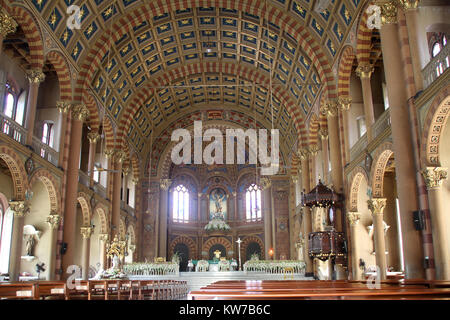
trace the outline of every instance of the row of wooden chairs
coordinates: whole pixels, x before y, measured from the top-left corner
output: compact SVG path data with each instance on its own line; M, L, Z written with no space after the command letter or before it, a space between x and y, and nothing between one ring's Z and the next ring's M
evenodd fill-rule
M314 280L310 281L294 280L289 280L233 281L219 281L202 288L197 291L191 291L188 295L188 300L208 300L212 299L229 300L244 300L285 299L308 300L314 299L323 300L351 300L356 299L360 300L375 299L399 299L403 300L410 299L441 299L450 300L450 281L428 280L419 279L415 280L390 280L382 281L376 285L367 283L363 281L349 281L345 280L333 281L324 281Z
M0 299L30 299L34 300L47 299L82 300L177 300L186 298L188 291L186 281L166 280L80 280L68 285L65 281L40 281L18 282L8 282L0 283Z

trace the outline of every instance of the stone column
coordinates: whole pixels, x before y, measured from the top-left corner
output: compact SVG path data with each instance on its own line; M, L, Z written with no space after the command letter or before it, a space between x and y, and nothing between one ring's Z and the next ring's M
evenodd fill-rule
M83 226L85 227L81 227L82 243L82 280L88 280L89 274L89 268L90 248L90 238L92 234L93 230L93 228L89 226Z
M328 130L325 128L320 128L318 133L319 133L321 139L322 147L322 153L323 173L323 179L325 184L329 183L328 179L329 165L328 141Z
M239 217L238 199L237 192L233 192L232 195L233 193L234 203L234 220L237 221Z
M107 199L111 200L112 198L112 192L113 176L114 176L112 172L108 171L105 173L107 174L106 181L106 193ZM104 149L104 154L107 160L107 168L105 169L112 170L114 167L114 157L113 159L114 153L114 149Z
M63 165L64 154L65 150L64 150L66 138L66 132L68 124L68 112L70 111L71 105L69 102L62 101L58 101L57 100L56 105L60 113L60 118L61 124L59 136L60 137L59 144L59 156L58 163L59 167L62 167Z
M303 207L302 212L303 234L305 238L304 250L303 251L304 255L304 259L306 266L305 275L310 276L314 275L314 266L312 261L309 256L309 235L312 231L311 214L310 208L306 207ZM309 167L308 154L307 150L301 149L299 155L301 162L302 187L305 192L309 192L311 189L309 181Z
M50 215L46 217L46 222L47 222L50 228L50 258L48 264L49 276L49 280L55 280L55 268L56 252L56 248L57 234L61 218L62 217L55 212L53 210Z
M348 110L350 109L352 101L351 97L347 97L339 97L337 102L337 106L342 115L342 130L343 128L342 134L344 139L344 146L340 145L341 149L341 154L346 155L343 158L344 163L341 163L341 170L343 176L343 169L346 164L350 161L349 156L350 152L349 145L349 137L348 122L349 124L348 117ZM338 127L340 134L340 128Z
M121 241L119 232L121 203L120 197L122 184L122 165L125 158L125 153L121 150L117 150L114 152L114 156L112 160L114 170L113 177L112 203L112 227L113 225L112 240L116 235Z
M357 226L360 220L361 213L356 212L347 212L347 218L351 228L351 256L352 272L353 270L352 277L353 280L361 280L361 273L359 270L359 258L360 260L358 247L357 230Z
M123 166L122 171L123 175L122 188L122 201L127 204L127 198L128 180L128 176L130 172L130 167L128 166Z
M423 172L428 192L433 235L433 240L435 255L437 279L446 280L450 280L450 237L448 234L450 226L448 223L448 209L445 208L444 198L442 194L442 183L447 177L447 168L437 167L427 167Z
M197 220L199 224L201 220L201 199L203 195L202 193L198 193L197 208ZM199 225L200 227L200 224Z
M109 234L107 233L101 233L103 234L99 234L100 244L100 261L101 265L100 268L104 270L108 269L107 263L106 250L107 243L109 238Z
M64 218L64 236L63 240L67 245L67 250L63 258L63 274L67 276L65 272L70 265L74 265L75 244L76 238L76 223L78 187L79 171L80 154L82 134L83 123L89 115L89 111L85 105L76 105L72 107L72 124L68 162L67 173L67 179Z
M94 184L94 166L95 160L96 148L97 142L100 137L100 135L96 132L91 132L87 134L87 137L89 141L89 155L88 164L89 184L91 188Z
M375 122L374 114L372 93L371 84L371 76L374 70L374 67L368 63L363 64L359 64L356 70L356 74L360 77L362 88L364 108L365 121L367 132L367 136L368 142L372 141L373 137L372 127Z
M159 216L160 214L159 229L159 255L157 256L163 257L167 257L167 237L168 203L168 191L172 182L170 179L161 179L160 184L160 209Z
M34 129L36 114L37 103L38 95L38 91L40 83L44 81L45 77L44 73L40 70L35 69L33 70L27 70L27 77L30 84L28 97L27 101L26 120L27 137L26 138L26 145L32 146L32 141L34 134Z
M25 215L29 214L30 210L29 204L25 201L9 201L9 209L14 213L13 226L11 244L10 256L9 269L10 281L18 281L20 272L20 264L22 252L23 231L24 223L24 219Z
M403 244L403 253L405 264L405 276L409 279L425 278L423 263L423 246L420 234L411 222L412 212L418 210L418 196L412 139L411 130L411 124L408 117L406 88L403 68L404 64L400 55L401 47L399 41L399 28L397 24L397 1L391 1L381 4L382 24L380 31L384 68L389 99L393 145L396 163L400 164L396 168L396 176Z
M314 144L315 145L310 145L308 149L309 153L310 166L311 176L311 180L310 180L312 185L314 185L319 182L318 181L316 177L316 157L318 153L318 146Z
M385 235L383 219L383 211L386 205L386 198L375 198L371 200L368 200L368 204L369 210L372 212L374 231L375 251L376 255L376 263L380 274L376 276L381 280L386 280L386 275L387 263L386 254Z
M18 25L14 19L2 8L0 10L0 57L2 54L3 44L2 46L3 41L8 34L13 33L15 32Z
M268 261L270 259L269 252L270 249L273 248L272 229L272 219L271 215L272 210L271 203L271 182L269 178L263 177L261 180L261 184L263 204L263 209L264 215L263 213L264 225L264 236L265 256Z
M416 92L417 92L423 89L423 79L421 71L422 70L420 62L419 45L418 38L419 40L419 32L421 32L418 28L418 12L417 7L420 0L399 0L399 3L403 9L405 15L406 23L408 34L408 39L414 76Z

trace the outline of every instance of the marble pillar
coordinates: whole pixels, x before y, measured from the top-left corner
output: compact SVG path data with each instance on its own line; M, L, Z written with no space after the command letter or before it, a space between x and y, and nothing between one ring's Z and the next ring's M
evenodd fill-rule
M347 218L350 225L351 249L351 254L352 276L352 280L361 280L361 273L359 269L359 258L360 260L359 253L358 244L357 231L357 227L360 220L361 214L357 212L347 212Z
M159 225L159 248L158 257L167 257L167 236L168 230L167 231L168 220L167 222L169 216L168 211L169 191L170 185L171 187L172 180L168 179L161 179L160 184L160 205L159 218L160 216Z
M83 226L85 227L81 227L82 243L82 263L81 261L82 267L82 280L88 280L89 274L89 269L90 247L90 240L93 230L93 228L89 226Z
M361 64L360 62L356 70L356 74L360 77L362 89L365 121L367 133L367 138L369 143L372 141L373 137L372 127L375 122L371 84L371 76L374 70L374 67L368 63Z
M379 269L379 275L377 275L380 280L386 280L387 265L386 250L385 237L385 233L383 219L383 211L386 205L386 198L375 198L368 201L368 207L372 214L373 219L374 233L375 251L376 255L376 264Z
M61 219L61 216L59 215L55 212L51 212L51 214L46 218L46 222L48 223L50 230L49 229L50 235L50 256L48 264L49 278L48 280L55 280L55 270L56 250L57 234Z
M9 209L14 213L13 223L13 227L11 239L11 247L10 254L9 271L10 281L18 281L20 272L20 265L22 253L23 232L24 222L24 218L30 211L30 207L28 201L9 201Z
M262 205L264 214L263 213L264 225L264 236L265 256L268 261L270 258L269 251L272 247L273 250L272 226L272 214L271 191L271 182L269 178L265 177L261 179L262 197L263 201Z
M94 184L94 169L96 150L97 142L100 137L100 135L96 132L91 132L87 134L87 135L89 142L89 153L88 166L89 184L91 188Z

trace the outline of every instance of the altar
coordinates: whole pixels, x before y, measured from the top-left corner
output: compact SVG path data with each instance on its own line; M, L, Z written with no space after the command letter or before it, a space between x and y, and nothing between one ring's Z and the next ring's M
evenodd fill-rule
M227 260L223 258L219 260L215 259L211 260L190 260L188 266L189 270L194 270L197 272L203 272L210 271L208 272L231 271L235 271L237 268L237 263L234 259L232 260Z

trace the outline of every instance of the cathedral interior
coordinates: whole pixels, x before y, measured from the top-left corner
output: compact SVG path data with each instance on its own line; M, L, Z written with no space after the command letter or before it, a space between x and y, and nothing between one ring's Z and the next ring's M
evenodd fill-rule
M249 269L255 261L279 264L285 272L292 270L283 263L300 263L304 280L364 280L374 274L380 280L401 279L450 280L450 216L445 204L450 198L450 182L446 176L450 161L450 94L449 3L445 0L238 0L159 0L0 0L0 281L63 281L77 268L80 280L88 280L109 269L137 270L139 266L178 262L176 274L193 271L204 263L225 265L236 272ZM184 162L175 164L174 155L180 155L174 133L178 129L194 137L193 143L183 148ZM243 142L245 151L234 150L234 143ZM251 132L257 132L259 144L251 139ZM264 174L263 169L271 167L273 174ZM268 139L261 139L262 132L268 132ZM205 161L208 151L214 161ZM237 135L227 139L231 129ZM195 123L203 124L199 132Z

